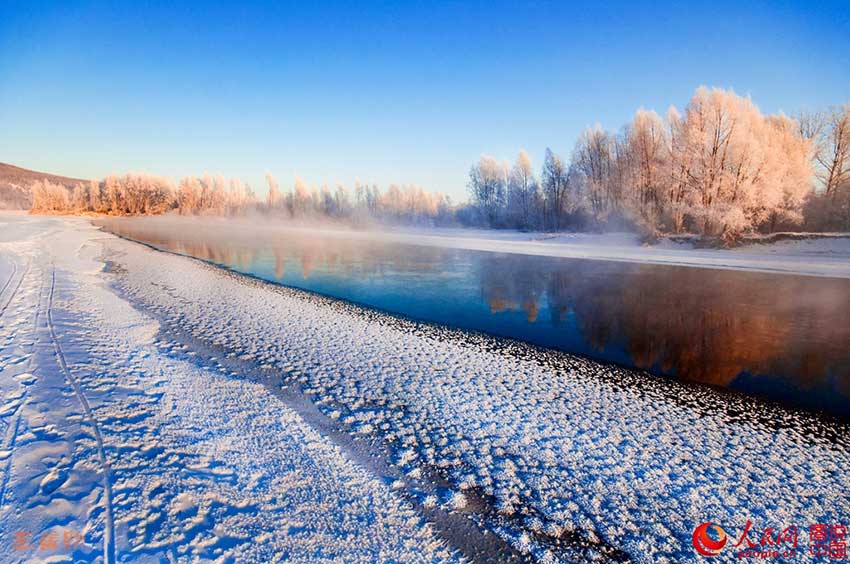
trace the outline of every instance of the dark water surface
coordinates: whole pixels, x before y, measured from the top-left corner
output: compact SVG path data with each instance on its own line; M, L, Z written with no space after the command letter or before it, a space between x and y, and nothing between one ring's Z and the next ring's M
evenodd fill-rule
M693 381L734 389L794 406L850 418L850 280L633 263L507 254L349 239L344 236L295 230L234 230L199 221L179 229L163 229L154 222L122 219L100 221L109 231L165 250L199 258L272 282L316 292L415 318L522 340L539 345Z

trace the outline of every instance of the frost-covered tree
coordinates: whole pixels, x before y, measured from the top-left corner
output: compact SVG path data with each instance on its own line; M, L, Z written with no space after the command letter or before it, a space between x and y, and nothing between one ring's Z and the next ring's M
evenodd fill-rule
M782 114L766 117L766 129L763 144L765 177L760 183L759 189L762 193L758 204L764 208L753 212L753 220L756 226L772 232L779 227L797 227L803 222L802 212L805 199L812 191L811 179L813 174L811 158L811 141L801 136L799 124L793 119Z
M31 189L32 191L33 202L31 210L34 212L49 213L66 213L71 211L71 199L69 195L68 190L65 186L59 184L55 184L45 179L34 182Z
M807 229L823 230L850 230L850 104L820 113L801 114L801 129L812 141L812 158L817 180L817 190L808 197L805 208L805 221Z
M508 179L508 210L509 220L513 226L523 229L533 229L539 226L540 195L538 184L532 166L531 159L525 150L521 150L514 165L511 170Z
M499 222L506 203L506 194L508 171L507 165L488 155L482 155L478 164L473 166L469 173L468 187L473 204L478 210L483 220L490 226L496 226Z
M334 193L334 202L335 214L339 217L345 218L350 216L353 209L350 197L348 191L343 184L339 183L336 186Z
M671 106L668 110L666 117L669 138L668 151L669 158L668 165L669 174L667 180L667 185L664 191L665 196L662 221L668 231L675 233L682 233L685 225L685 216L687 211L690 191L689 187L691 162L691 152L688 147L688 138L685 131L684 121L680 113L675 107Z
M281 198L279 185L274 177L270 172L266 172L265 177L268 185L267 206L270 211L278 208L281 202Z
M104 182L104 206L107 213L116 214L121 214L121 203L123 199L122 189L120 183L119 177L115 175L109 175Z
M88 196L86 188L83 183L77 183L74 187L71 206L73 211L76 213L81 213L87 210L88 204Z
M573 164L580 175L585 196L589 202L592 214L599 220L604 221L615 204L612 192L612 171L614 167L613 153L614 149L614 138L597 124L595 127L587 129L580 136L573 154Z
M292 192L287 195L287 206L292 217L304 217L311 213L313 202L310 192L306 184L300 177L296 177L294 183L294 188Z
M97 213L103 213L104 211L102 191L101 183L93 179L89 184L88 194L89 198L88 210Z
M383 214L394 216L400 213L404 206L401 188L395 184L391 184L380 198L380 209Z
M229 181L229 188L226 195L226 202L225 206L227 215L236 215L245 213L250 209L256 207L256 198L252 190L238 178L234 178Z
M178 188L178 205L179 213L183 215L189 215L197 213L200 209L201 195L201 188L199 180L193 176L181 178Z
M765 118L750 100L724 90L699 88L690 101L678 126L679 146L673 157L683 159L688 193L688 214L694 227L703 234L733 236L743 231L759 227L783 208L798 200L796 183L807 184L804 178L812 173L806 162L810 151L808 141L798 135L796 125L785 117Z
M850 103L839 108L833 108L827 113L822 130L823 134L818 138L819 149L816 157L819 165L818 176L822 183L825 195L834 196L840 186L850 178Z
M670 143L667 126L656 112L641 109L637 111L625 134L630 160L629 178L631 183L627 204L633 216L639 218L653 228L658 228L665 202L666 190L669 179L669 149Z
M561 229L564 224L564 216L571 211L571 203L569 199L568 167L561 158L548 148L545 152L541 176L541 183L545 199L544 219L547 223L547 227L554 229Z

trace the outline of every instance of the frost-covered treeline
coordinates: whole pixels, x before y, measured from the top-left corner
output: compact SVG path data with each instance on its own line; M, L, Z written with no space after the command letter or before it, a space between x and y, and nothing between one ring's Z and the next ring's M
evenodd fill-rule
M367 185L356 182L353 191L349 191L344 185L338 184L332 189L326 185L310 189L301 178L296 178L293 189L284 193L273 176L267 173L268 193L264 208L269 214L293 218L326 218L363 220L374 219L408 223L447 223L454 220L454 208L450 199L442 194L428 192L416 185L400 185L392 184L383 192L375 185Z
M664 117L643 108L616 134L596 126L581 133L568 160L547 148L538 174L528 153L521 151L512 165L484 155L469 173L470 203L455 207L449 198L413 185L391 185L384 190L357 182L351 190L342 185L309 187L298 177L290 189L283 189L271 174L266 174L267 196L258 199L250 187L239 180L210 175L184 177L176 187L167 179L147 174L129 174L76 185L73 191L44 179L32 186L34 212L77 213L87 212L120 215L157 214L172 211L185 215L236 215L258 212L277 218L361 222L372 220L419 224L461 224L534 230L566 230L635 228L648 234L685 232L733 238L744 232L785 230L850 231L850 104L821 113L763 115L751 100L723 90L699 88L681 112L672 106Z
M430 193L415 185L391 185L383 192L375 185L355 184L353 193L340 183L332 190L326 186L310 188L300 179L296 178L292 190L282 190L274 177L267 172L268 194L264 200L258 199L250 187L239 180L206 174L200 177L183 177L176 187L167 179L147 174L133 174L110 176L100 182L78 183L71 192L65 186L42 179L33 185L33 211L59 213L96 213L114 215L150 215L173 211L182 215L210 215L229 216L250 213L262 213L275 217L291 219L329 219L363 221L372 219L411 223L447 223L454 220L454 207L450 199L438 193Z
M78 183L71 192L64 185L51 183L48 179L37 181L32 188L33 203L31 209L36 212L79 213L87 212L117 215L135 215L163 213L173 208L175 203L175 192L170 180L148 174L134 174L119 176L110 176L100 182Z
M472 203L465 217L484 225L530 229L573 229L633 226L650 233L697 233L705 235L732 237L745 231L787 229L850 229L850 106L794 118L781 114L764 116L750 100L725 90L699 88L681 113L672 107L663 118L655 112L641 109L616 135L596 126L581 133L568 163L547 148L538 180L524 150L512 166L485 155L470 171L469 186Z

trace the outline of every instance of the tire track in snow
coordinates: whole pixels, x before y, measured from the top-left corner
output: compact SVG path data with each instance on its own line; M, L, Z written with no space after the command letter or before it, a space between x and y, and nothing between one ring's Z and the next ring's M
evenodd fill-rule
M5 503L5 497L10 479L12 461L13 457L10 451L8 458L3 478L2 486L0 486L0 511ZM22 409L20 407L17 411L15 423L12 427L12 430L8 448L3 450L10 450L14 448L19 429Z
M23 409L27 402L29 385L26 385L23 399L16 409L14 415L14 424L10 425L3 444L3 451L8 451L7 461L0 489L0 511L4 505L12 468L13 450L17 441ZM42 278L36 303L36 309L33 324L33 336L38 332L38 323L41 311L44 282ZM36 346L36 340L34 336L30 351L30 355L27 360L25 373L29 373L32 365L33 354ZM0 292L1 296L11 282L17 269L15 262L11 261L13 265L13 273ZM19 283L18 288L29 271L29 264ZM14 298L14 294L6 305Z
M13 260L9 260L12 266L12 272L0 291L0 296L3 295L13 279L17 271L17 263Z
M89 402L77 380L68 366L63 352L55 331L55 327L53 319L53 299L55 287L55 266L51 274L51 281L47 311L47 323L50 335L60 367L66 378L70 383L77 397L94 432L97 445L98 454L104 474L103 478L105 514L104 545L104 563L109 564L114 564L116 560L116 550L114 536L114 525L111 474L111 468L106 460L101 431L92 413Z
M4 315L7 309L12 302L16 296L19 289L23 281L29 273L31 262L28 262L24 272L18 280L8 299L5 303L0 310L0 318ZM12 277L10 277L3 289L4 292L12 280ZM15 271L18 269L15 267ZM2 295L1 291L0 295Z

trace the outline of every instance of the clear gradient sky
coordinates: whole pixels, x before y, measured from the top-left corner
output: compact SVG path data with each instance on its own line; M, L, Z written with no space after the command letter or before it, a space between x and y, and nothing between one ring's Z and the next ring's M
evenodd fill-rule
M698 85L721 86L750 96L764 112L788 111L850 102L850 2L685 2L669 5L614 0L587 4L480 2L259 3L161 2L0 1L0 161L35 169L86 178L127 171L147 171L171 177L208 172L241 177L263 194L263 173L270 170L288 188L296 174L312 185L341 182L413 183L465 200L467 169L483 152L512 161L520 147L528 149L538 166L546 145L568 157L579 131L597 122L617 130L639 106L665 111L672 104L682 107Z

